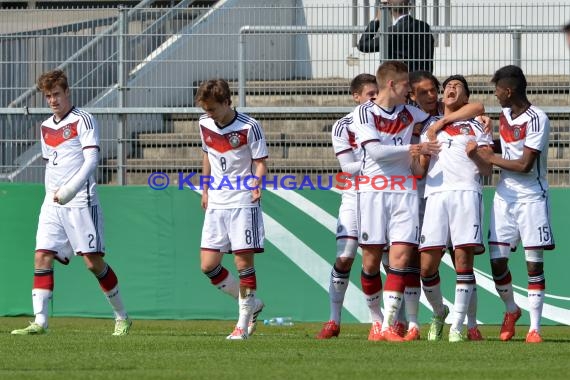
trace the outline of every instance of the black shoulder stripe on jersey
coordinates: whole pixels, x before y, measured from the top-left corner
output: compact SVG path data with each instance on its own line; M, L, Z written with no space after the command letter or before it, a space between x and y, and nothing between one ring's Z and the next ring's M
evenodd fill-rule
M539 132L540 130L540 119L538 114L533 110L529 107L526 112L531 116L531 119L529 123L531 128L531 131L535 132Z
M471 123L480 133L484 133L484 126L479 122L475 119L471 119Z
M262 138L262 134L259 125L256 123L252 123L251 126L252 132L254 133L255 141L257 141L261 139Z
M360 122L361 124L365 124L368 122L367 117L367 112L368 110L372 105L371 101L366 103L360 106L359 112Z
M349 126L352 122L352 117L346 117L337 121L335 128L334 135L339 138L342 137L343 130Z
M334 129L333 133L335 137L341 137L342 131L344 127L344 124L338 122L334 125Z
M255 141L261 140L262 136L261 129L259 125L255 120L255 119L251 118L240 113L238 113L237 118L237 120L247 125L249 125L254 135Z
M86 129L94 129L94 127L91 119L91 115L83 111L77 110L79 109L75 109L71 112L74 114L80 117L83 121L86 127Z

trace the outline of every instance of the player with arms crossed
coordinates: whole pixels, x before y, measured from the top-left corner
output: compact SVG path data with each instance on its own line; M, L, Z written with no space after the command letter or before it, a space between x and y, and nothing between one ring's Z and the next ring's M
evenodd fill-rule
M340 330L341 313L345 294L349 284L350 271L358 248L358 233L356 221L356 191L352 188L342 192L342 199L338 217L336 238L337 244L337 257L331 272L329 289L330 309L330 320L326 322L316 339L328 339L339 336ZM352 112L336 122L332 128L332 139L334 151L341 166L342 171L354 175L358 174L361 165L362 149L356 142L352 124ZM378 88L375 76L370 74L360 74L351 81L350 90L354 101L359 104L363 104L377 96Z
M360 173L364 181L357 180L358 190L357 196L359 243L363 250L362 287L373 321L368 339L393 341L414 340L417 334L410 330L418 330L417 317L417 304L406 305L409 321L409 333L404 339L394 330L393 323L402 303L406 282L407 269L419 238L418 202L414 179L411 172L412 156L435 153L439 150L438 143L429 143L410 145L414 125L425 122L430 116L415 107L404 105L410 89L407 66L401 62L387 61L378 68L376 75L379 91L378 98L357 107L352 115L357 139L362 144L364 155ZM382 323L378 312L382 284L379 269L383 249L390 241L389 266L383 298L385 313Z
M511 275L508 264L511 248L517 246L520 240L524 248L528 274L528 296L530 319L530 327L526 337L528 343L541 343L540 322L544 302L545 282L543 267L543 251L556 248L550 221L547 174L548 141L550 128L549 119L544 112L530 103L526 95L527 80L520 67L510 65L500 69L494 74L492 81L496 87L495 95L503 108L500 118L500 138L502 149L502 156L481 152L485 161L501 168L500 180L497 185L490 222L489 245L492 271L497 291L506 306L506 310L499 338L504 341L510 340L515 334L515 324L521 315L521 309L515 304Z
M264 252L264 227L260 203L261 195L261 179L266 173L266 160L268 152L263 130L256 120L232 109L229 85L224 79L207 80L199 86L196 96L196 102L206 113L199 121L203 152L203 164L202 175L210 177L217 190L205 183L202 195L202 206L206 212L201 239L201 269L214 286L238 300L239 310L239 318L234 330L227 338L231 340L247 339L255 330L258 316L265 304L256 297L257 284L254 263L254 254ZM221 264L224 253L233 253L235 265L239 275L239 284L234 278ZM240 185L249 176L249 183ZM229 186L220 186L223 180Z
M482 226L482 192L481 175L490 175L492 166L476 159L472 160L467 153L468 142L473 142L476 146L469 151L470 156L478 149L492 150L487 146L493 143L491 136L485 133L482 125L473 119L466 121L460 121L446 125L437 135L437 141L441 143L442 151L436 156L420 158L421 166L427 169L425 194L426 200L425 218L429 223L423 223L420 242L421 262L421 274L426 297L434 311L434 316L443 322L437 325L433 320L428 335L428 340L441 340L443 323L450 310L443 303L438 269L442 258L442 250L446 248L450 238L455 254L455 266L457 274L453 322L449 334L449 342L457 342L465 340L462 332L463 326L475 285L473 266L474 255L477 247L481 252L483 246L481 230ZM455 74L444 81L444 114L450 114L467 104L470 92L465 78ZM429 140L425 132L422 136L423 141Z
M113 335L118 336L127 335L132 324L125 311L119 290L117 277L111 268L104 260L103 218L96 190L95 174L99 156L99 128L96 120L92 115L72 105L67 77L62 70L54 70L42 74L38 80L37 85L53 112L53 116L45 120L41 126L41 137L42 157L47 161L45 177L46 195L40 213L36 238L35 267L32 296L35 319L27 328L11 331L15 335L31 335L44 334L48 326L48 305L53 293L54 285L53 263L55 259L66 265L74 255L81 256L87 267L96 277L115 314L116 321Z
M474 118L485 126L485 133L491 132L491 119L483 114L485 109L483 104L475 102L466 104L457 110L452 112L444 113L445 107L444 103L438 98L439 94L440 84L436 77L432 73L425 71L415 71L410 74L410 83L411 89L410 100L421 109L432 116L437 117L429 126L430 128L423 131L415 130L412 142L415 143L420 140L421 134L427 131L433 140L440 129L447 125L458 121L467 120ZM467 324L468 328L467 337L470 340L483 340L482 335L477 326L477 320L476 316L477 308L477 287L474 286L467 314ZM426 200L424 197L425 189L425 177L417 181L419 204L419 209L420 231L423 226ZM444 321L435 313L432 318L432 329L443 329ZM448 247L454 264L455 262L452 245L450 242ZM419 282L420 260L419 255L417 259L418 282ZM406 296L408 296L408 290L406 290Z

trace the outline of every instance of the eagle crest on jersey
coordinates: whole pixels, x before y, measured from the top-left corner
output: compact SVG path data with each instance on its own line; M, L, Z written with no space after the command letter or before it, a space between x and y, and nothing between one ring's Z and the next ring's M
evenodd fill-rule
M72 133L70 128L71 127L67 126L65 128L64 126L63 135L64 139L68 139L70 138Z
M229 140L230 145L234 148L236 148L240 146L240 142L239 134L237 133L231 133L228 138Z

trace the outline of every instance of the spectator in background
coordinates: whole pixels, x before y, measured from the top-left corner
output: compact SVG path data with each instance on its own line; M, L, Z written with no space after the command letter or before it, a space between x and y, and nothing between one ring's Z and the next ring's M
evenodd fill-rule
M396 60L404 62L407 65L410 72L421 70L433 73L434 41L430 27L427 23L416 19L409 14L410 10L413 5L413 0L388 0L387 2L390 7L393 23L388 29L388 43L387 60ZM378 33L380 29L380 12L378 12L376 18L370 23L361 37L358 44L359 51L368 53L381 51L382 40Z

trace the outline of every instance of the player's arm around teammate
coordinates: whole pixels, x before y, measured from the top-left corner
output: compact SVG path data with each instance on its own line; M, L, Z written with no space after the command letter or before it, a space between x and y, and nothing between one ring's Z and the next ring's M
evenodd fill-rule
M471 300L475 287L475 278L473 272L473 256L476 248L482 249L481 228L481 186L480 175L488 172L489 165L483 164L478 165L467 156L466 149L468 141L477 141L477 145L482 146L492 143L489 135L484 133L483 125L472 119L447 125L437 135L437 140L443 144L441 154L431 158L426 183L426 205L425 218L430 222L423 224L420 244L421 258L421 270L424 292L434 311L434 315L427 340L441 340L444 320L450 310L443 304L438 270L441 260L441 251L446 248L450 237L455 251L455 265L457 274L455 303L452 328L448 339L452 342L464 340L462 332L463 322L471 305ZM461 76L451 76L444 83L444 94L445 114L456 112L467 104L469 95L468 82ZM428 140L428 136L424 132L423 139Z

